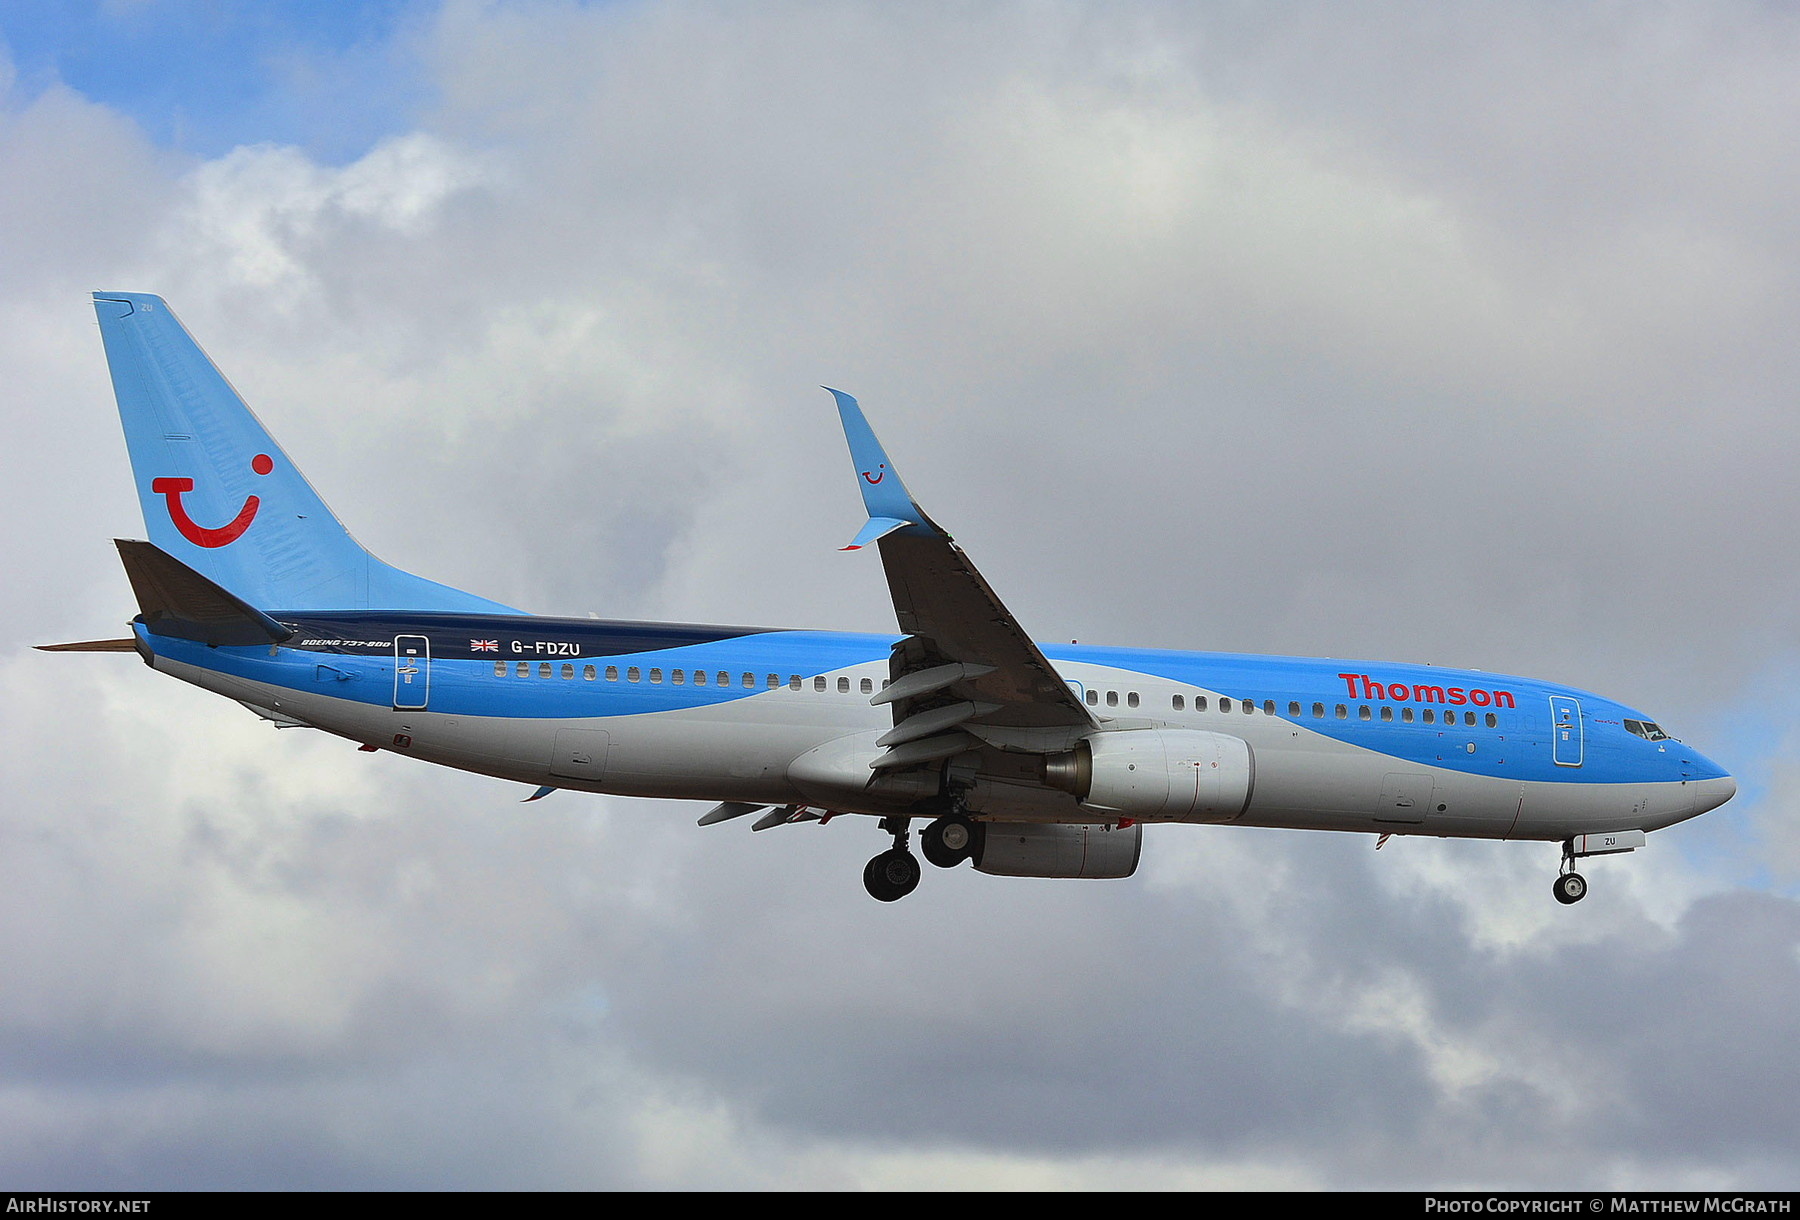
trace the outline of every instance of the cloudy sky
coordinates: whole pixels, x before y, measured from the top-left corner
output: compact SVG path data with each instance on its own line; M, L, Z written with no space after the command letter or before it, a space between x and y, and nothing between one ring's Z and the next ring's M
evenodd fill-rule
M0 657L0 1180L12 1188L1800 1187L1800 482L1800 13L1767 4L1541 4L213 3L191 0L67 0L0 9L0 450L8 647ZM870 902L859 871L884 840L860 820L767 832L693 826L700 807L566 794L521 807L522 788L287 731L119 656L47 656L29 644L117 634L135 608L108 539L143 535L87 293L98 288L162 293L361 539L397 565L544 613L890 630L878 559L835 551L863 521L824 382L858 394L915 491L1039 638L1443 662L1556 679L1635 703L1739 775L1732 804L1585 869L1594 892L1574 909L1552 901L1557 848L1184 827L1153 828L1136 879L1094 884L933 872L907 902Z

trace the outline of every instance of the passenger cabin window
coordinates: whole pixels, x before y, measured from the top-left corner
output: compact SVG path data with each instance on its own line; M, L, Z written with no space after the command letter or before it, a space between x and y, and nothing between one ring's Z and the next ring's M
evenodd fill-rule
M1403 708L1401 715L1403 723L1413 723L1415 718L1413 708Z
M589 664L584 666L583 671L583 679L586 681L593 681L597 680L597 671L594 665Z
M791 675L788 684L791 690L798 691L802 690L802 677L799 675Z
M1492 728L1497 727L1497 715L1493 713L1486 713L1485 720L1486 727Z
M1371 719L1371 708L1367 705L1360 706L1358 715L1360 720L1367 721Z
M670 680L672 684L679 685L684 684L685 680L685 671L678 669L670 670Z
M707 685L707 675L706 671L698 670L693 672L693 684L697 686L703 686Z
M1085 694L1086 703L1091 706L1097 706L1099 702L1099 692L1094 689L1088 689Z
M720 687L728 687L730 684L730 676L728 672L724 671L718 671L716 675L716 685Z
M1312 714L1314 718L1323 718L1325 714L1323 703L1315 702L1312 706Z
M1118 704L1118 692L1109 690L1106 694L1106 704L1110 707L1116 707Z
M873 683L871 678L862 678L860 685L860 689L862 693L869 694L873 692Z
M1207 711L1208 701L1206 697L1202 696L1196 696L1194 702L1194 710L1201 712Z
M649 671L649 681L653 684L661 684L663 678L663 674L661 668L651 668Z
M607 666L604 673L605 680L609 682L616 682L619 676L617 666Z
M1139 695L1136 691L1127 693L1127 705L1131 708L1137 708L1140 702Z
M546 662L540 662L538 669L538 676L542 678L549 678L552 674L552 668L550 663Z
M629 667L626 672L628 682L633 683L638 683L641 679L641 670L637 667Z
M528 677L530 673L530 662L521 661L517 663L515 673L517 677Z
M1229 697L1222 697L1219 699L1218 710L1223 713L1232 711L1231 702Z
M1184 710L1184 697L1180 694L1174 694L1172 697L1172 709L1178 711Z
M506 677L508 672L508 667L505 661L501 660L495 662L495 676Z
M846 677L839 677L837 681L837 689L839 693L848 693L850 689L849 679Z
M822 676L818 676L814 678L813 683L815 692L824 692L827 688L827 680Z
M1335 717L1339 719L1347 719L1348 713L1346 705L1335 705Z
M1384 722L1391 722L1393 719L1393 711L1392 707L1383 705L1380 709L1380 719Z
M575 674L574 666L570 663L563 663L561 667L561 677L564 679L573 679Z
M748 672L742 673L741 684L744 689L753 689L755 685L755 674Z
M1301 704L1297 701L1290 701L1287 713L1291 716L1297 716L1301 715Z

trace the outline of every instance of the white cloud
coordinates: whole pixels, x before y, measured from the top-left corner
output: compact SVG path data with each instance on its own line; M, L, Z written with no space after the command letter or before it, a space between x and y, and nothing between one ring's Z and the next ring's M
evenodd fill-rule
M338 169L317 165L298 149L266 145L242 147L196 168L185 190L186 201L167 238L172 254L201 263L231 288L255 288L267 294L289 294L317 288L311 270L322 248L343 241L342 229L367 223L391 239L417 241L428 234L431 221L447 198L482 181L475 162L427 134L416 133L383 141L361 159Z

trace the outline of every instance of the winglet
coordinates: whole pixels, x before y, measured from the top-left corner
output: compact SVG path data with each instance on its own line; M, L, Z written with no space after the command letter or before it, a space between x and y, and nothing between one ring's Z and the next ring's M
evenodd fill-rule
M890 533L910 527L918 527L936 533L942 533L916 504L865 417L855 397L829 387L823 387L835 397L848 446L859 476L858 485L870 519L844 550L857 550Z

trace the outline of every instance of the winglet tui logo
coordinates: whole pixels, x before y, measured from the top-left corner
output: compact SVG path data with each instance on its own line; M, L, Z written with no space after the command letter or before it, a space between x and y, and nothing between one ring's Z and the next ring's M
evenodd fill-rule
M160 477L153 480L150 490L165 497L171 520L183 537L195 545L206 548L219 548L234 542L245 533L255 518L260 506L260 497L249 495L235 518L223 526L212 528L201 526L191 518L181 500L182 494L194 489L193 479L184 477ZM268 475L275 465L270 455L258 453L251 461L251 467L259 475Z
M865 470L861 472L861 476L871 485L879 485L885 477L886 471L885 464L877 466L878 473Z

